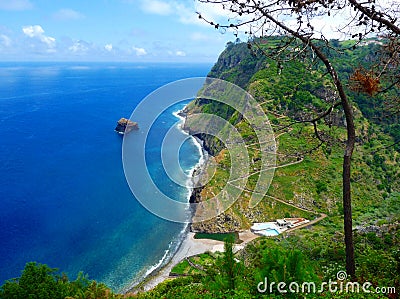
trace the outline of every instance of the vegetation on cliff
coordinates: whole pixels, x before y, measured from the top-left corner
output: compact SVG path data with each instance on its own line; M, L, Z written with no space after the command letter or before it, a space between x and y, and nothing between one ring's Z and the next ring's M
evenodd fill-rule
M208 254L184 261L175 268L176 273L183 276L159 285L151 291L125 296L114 294L104 286L80 277L75 281L69 282L67 278L39 265L29 264L20 278L6 283L0 290L0 298L27 298L28 294L49 294L54 297L30 296L34 298L123 298L260 298L267 295L271 298L303 298L305 294L282 294L276 289L263 293L256 287L266 280L285 283L314 281L318 287L323 282L342 282L336 275L345 269L345 249L342 230L343 208L341 197L342 146L345 140L345 121L341 110L336 110L320 123L320 133L325 142L315 138L313 124L299 122L309 111L326 109L327 101L333 94L332 85L318 66L310 73L301 62L289 61L282 65L254 51L250 51L245 43L229 43L211 71L210 76L225 79L246 89L266 112L274 129L277 143L277 167L270 189L258 206L250 209L248 202L260 172L260 148L252 128L238 113L220 103L200 98L188 105L186 113L202 112L216 114L232 123L242 135L250 156L250 174L246 187L234 205L224 213L209 221L193 224L192 229L203 232L231 232L249 228L252 222L265 221L286 217L304 217L312 220L323 213L329 215L311 228L294 231L274 238L259 238L236 254L232 253L232 240L227 240L224 254ZM400 159L399 147L391 146L400 139L399 116L384 117L383 99L379 95L372 98L347 89L354 109L357 139L352 172L353 213L356 271L360 283L369 282L373 291L378 287L395 288L385 293L350 293L326 290L321 294L306 294L306 298L316 298L322 295L326 298L397 298L400 290L400 170L398 166ZM196 200L204 200L218 193L226 183L231 165L230 154L215 136L201 135L206 147L213 156L216 163L214 178L203 188L196 190ZM337 47L342 49L344 54L339 56L332 52L331 57L340 66L339 75L347 79L352 71L349 67L350 61L361 58L367 64L370 56L375 54L377 43L373 41L353 51L346 50L350 41L336 43ZM268 42L279 43L279 37L271 37Z
M304 65L297 61L290 61L283 65L249 50L245 43L228 45L210 72L210 76L230 80L250 92L266 112L275 131L278 148L276 173L268 193L263 202L253 209L249 209L246 204L257 180L260 169L259 158L260 152L252 128L233 111L221 103L203 99L199 99L189 106L187 113L199 112L216 114L234 124L245 140L250 156L252 174L240 199L225 213L210 221L192 225L193 230L207 232L226 232L249 228L252 222L288 217L298 217L315 218L320 213L331 215L339 215L343 212L341 200L341 170L342 146L345 141L344 114L339 110L335 110L321 125L320 134L326 142L322 143L314 134L313 124L301 123L301 119L310 111L327 109L328 105L326 98L334 96L330 82L319 69L309 72ZM380 119L377 115L383 114L383 106L378 107L375 103L383 103L379 96L373 99L364 95L348 91L354 104L357 139L356 149L353 159L352 187L355 214L359 214L369 204L384 201L392 191L400 191L400 170L396 166L400 160L399 152L391 145L397 141L398 116ZM218 139L212 136L200 136L218 163L217 178L196 193L204 200L219 192L226 183L229 171L230 157ZM363 57L367 60L376 51L372 42L354 51L347 51L343 57L333 57L342 66L340 76L348 76L349 69L344 66L356 57ZM279 37L270 38L270 43L279 43ZM245 82L241 74L250 79ZM343 43L338 43L339 47L344 47Z

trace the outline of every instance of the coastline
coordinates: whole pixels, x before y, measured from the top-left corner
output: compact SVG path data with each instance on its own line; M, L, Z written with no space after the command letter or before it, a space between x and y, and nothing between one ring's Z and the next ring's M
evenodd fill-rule
M123 294L135 293L134 294L151 290L159 284L169 279L173 279L176 277L170 277L171 270L179 263L186 258L209 251L209 252L224 251L224 242L222 241L207 239L195 239L195 233L190 231L190 223L187 223L181 235L182 236L180 244L176 247L175 252L170 252L170 255L167 255L165 260L154 266L146 274L140 282L130 286ZM187 185L189 193L187 198L189 203L194 194L196 182L194 176L197 173L202 170L208 158L208 153L203 146L202 141L193 136L191 136L195 145L199 148L200 157L198 163L189 170L189 178ZM259 236L248 230L239 233L239 238L243 242L234 245L234 250L235 252L244 248L247 243L259 237ZM185 107L180 110L172 113L181 120L177 125L178 127L184 134L189 135L189 133L183 130L185 120L184 113Z
M223 242L212 240L204 240L206 239L198 240L194 239L195 233L188 231L185 237L181 243L178 249L167 264L155 271L151 274L146 277L142 282L132 288L125 293L136 293L150 290L156 286L160 283L170 278L169 274L173 267L183 260L184 258L205 252L206 251L223 251Z
M169 273L175 265L179 263L184 258L188 256L185 253L191 253L192 255L199 254L192 249L196 243L194 237L194 233L190 233L190 223L187 223L178 236L177 245L175 248L168 248L163 256L158 263L148 268L142 278L137 279L127 286L123 288L121 292L124 294L140 291L145 286L144 290L148 290L152 288L169 277ZM199 161L192 167L188 171L188 176L189 178L186 183L186 186L188 190L187 198L187 202L190 202L193 194L195 183L193 177L202 168L206 161L208 155L204 148L203 148L201 140L193 136L190 136L194 145L198 149L200 156ZM191 135L183 129L185 121L184 112L186 105L181 109L173 112L173 115L180 120L176 125L181 132L186 135Z
M169 275L174 266L186 258L206 252L217 252L215 251L224 252L224 242L210 239L195 239L195 232L188 232L185 238L182 242L178 250L167 264L156 271L140 283L126 292L125 294L134 293L134 294L151 290L159 284L169 279L173 279L176 277L170 277ZM239 232L239 239L243 241L241 244L234 244L234 253L244 248L246 244L260 236L253 233L249 230Z

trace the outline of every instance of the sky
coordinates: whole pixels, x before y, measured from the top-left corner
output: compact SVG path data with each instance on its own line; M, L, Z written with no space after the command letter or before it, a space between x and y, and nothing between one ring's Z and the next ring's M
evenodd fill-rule
M201 11L203 15L216 19L226 14L222 10L208 5L203 6L193 0L52 0L0 0L0 61L121 61L144 62L215 62L218 56L223 50L227 42L235 40L234 34L227 32L223 34L198 18L196 11Z

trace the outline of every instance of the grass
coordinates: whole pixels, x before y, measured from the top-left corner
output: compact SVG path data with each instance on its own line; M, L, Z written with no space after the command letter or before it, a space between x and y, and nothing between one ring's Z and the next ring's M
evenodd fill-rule
M184 259L174 267L173 268L171 271L171 274L181 275L185 275L188 274L188 269L192 267L190 266L189 262L185 259Z
M177 276L183 276L197 274L204 274L204 272L197 268L191 266L187 259L184 259L179 263L171 270L170 274ZM219 255L218 253L211 253L208 252L190 257L189 258L190 262L201 267L205 268L209 267L214 264L215 260Z
M211 265L215 262L215 257L210 253L204 253L197 255L190 258L191 262L204 267L207 267Z
M274 127L278 150L276 164L283 167L277 168L267 194L290 204L320 213L325 213L332 217L342 217L342 167L346 133L343 127L330 127L323 123L318 124L319 131L332 137L332 145L325 144L317 148L320 142L314 136L314 127L307 124L295 124L286 129L292 120L266 111ZM234 169L235 177L242 177L248 181L236 180L230 184L243 187L243 191L238 200L224 213L227 217L208 221L198 230L224 232L248 229L253 222L268 221L288 215L309 218L315 217L313 213L304 214L301 210L268 197L264 198L257 207L250 209L248 202L260 176L258 172L261 168L261 150L253 129L247 122L242 120L238 123L233 122L248 146L249 164L232 165L230 158L243 158L235 147L230 154L225 149L216 155L217 168L213 177L201 192L203 199L209 199L221 193L228 180L230 168ZM355 149L352 161L352 198L354 215L360 215L375 202L381 202L400 186L400 172L397 167L400 157L393 149L381 150L381 148L389 143L390 139L363 118L357 115L357 135L360 140ZM269 78L270 73L274 71L273 66L263 70L256 74L250 83L250 88L259 102L264 102L263 107L284 104L295 104L296 98L292 95L293 91L289 86L281 86L283 77L275 78L279 87L274 87ZM297 65L290 65L283 75L290 84L301 71L296 70ZM307 78L310 90L315 90L324 85L319 75ZM306 93L299 95L312 102L316 100L312 94ZM224 235L218 237L207 235L202 238L223 240ZM283 106L274 110L284 110L286 106ZM242 169L250 175L242 175ZM356 107L354 112L360 114ZM224 207L221 202L219 208ZM300 162L300 157L305 158Z
M240 241L239 236L237 232L232 232L234 233L196 233L194 237L196 239L207 239L221 241L225 241L225 239L229 237L233 237L235 241L235 243L240 243Z

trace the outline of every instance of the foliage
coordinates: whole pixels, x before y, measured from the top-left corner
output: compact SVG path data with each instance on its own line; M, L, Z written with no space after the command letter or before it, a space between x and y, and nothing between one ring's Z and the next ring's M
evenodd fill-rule
M41 298L45 299L47 298L51 299L64 298L67 294L68 289L64 279L60 276L55 274L56 270L45 265L37 264L32 262L27 264L20 278L8 281L1 287L0 298Z
M216 234L200 233L196 233L194 237L196 239L208 239L220 241L225 241L225 239L229 238L233 238L236 243L239 239L239 237L237 233L226 233Z
M243 266L242 262L236 259L234 255L233 250L234 239L231 235L230 237L226 238L224 244L224 253L222 257L218 257L215 263L212 267L208 267L204 281L207 286L212 290L217 291L229 290L233 291L237 288L241 275L243 272Z
M350 85L351 90L358 92L364 92L371 96L375 95L380 89L380 81L379 77L376 77L374 73L370 71L368 71L362 68L360 68L356 70L355 71L350 78L351 87Z
M334 217L330 217L319 226L311 230L298 230L284 238L277 239L261 238L250 244L241 252L233 254L232 240L225 242L225 253L214 257L207 253L201 255L193 261L207 268L204 274L193 273L188 276L165 281L150 291L136 294L119 295L113 293L104 285L88 279L81 273L75 281L69 281L65 275L58 275L56 271L47 266L28 262L20 278L7 282L1 287L0 298L75 298L86 299L139 298L143 299L158 298L263 298L304 298L304 294L282 294L277 291L276 285L272 288L273 292L260 293L257 288L260 282L265 282L265 278L270 282L314 282L317 287L323 282L335 279L337 272L344 270L344 247L340 239L333 237L339 226ZM380 235L373 233L355 235L357 269L360 284L367 281L374 287L395 287L399 290L400 274L400 233L399 226L394 226L390 232L390 238L385 234ZM306 298L318 298L322 295L325 298L388 298L388 295L376 294L330 292L325 290L324 294L307 294ZM398 211L393 211L394 216Z
M68 277L64 274L61 275L57 274L57 269L51 268L43 264L38 264L34 262L27 263L20 277L7 281L0 289L0 298L3 299L62 299L66 298L71 299L75 298L80 299L107 299L118 298L119 296L112 293L109 288L102 284L95 281L90 281L87 277L80 273L75 281L69 281Z
M316 214L295 208L298 206L330 215L310 229L298 230L276 238L260 238L240 252L233 255L232 240L226 242L225 253L219 256L205 255L188 259L193 263L200 265L205 271L194 269L186 259L171 271L185 276L163 282L151 291L125 296L114 294L103 284L90 280L81 273L75 281L69 281L68 277L45 265L28 263L20 277L6 282L0 289L0 298L219 298L258 298L264 296L257 291L257 285L266 277L272 281L327 281L335 278L338 271L344 270L345 249L343 244L342 221L343 208L340 197L341 146L345 136L343 116L338 110L332 118L319 121L319 126L337 142L318 147L319 141L309 137L313 132L312 125L294 124L290 130L282 128L316 109L322 111L327 108L324 96L330 96L331 86L318 65L310 72L300 62L290 61L280 65L269 59L249 52L245 43L233 43L228 45L210 74L236 83L250 91L266 112L272 111L270 119L277 131L278 153L278 165L291 164L277 169L268 194L256 209L248 210L246 203L258 177L256 173L251 176L244 192L224 219L227 230L232 231L229 221L236 222L241 229L251 226L250 218L262 221L291 216L311 218ZM384 99L379 93L373 98L348 90L354 105L356 115L357 149L353 159L352 189L355 238L355 258L359 281L370 281L375 286L393 286L400 291L400 252L399 207L400 172L398 165L400 161L399 148L389 146L400 139L400 126L397 116L383 117ZM227 107L199 98L191 107L220 115L230 121L246 139L252 168L255 172L259 170L259 148L254 144L254 132L238 113L234 113ZM360 57L365 57L360 66L368 70L368 59L375 53L377 45L373 42L351 51L345 49L354 45L357 41L331 41L335 48L327 54L338 66L340 78L347 78L352 75L351 62ZM216 151L217 173L218 178L213 178L203 191L212 193L225 184L230 165L230 156L223 151ZM378 294L348 294L327 292L322 295L326 298L387 298ZM269 39L270 44L279 44L282 37L275 36ZM268 298L289 298L275 291ZM211 146L216 140L208 140L207 146ZM304 297L292 294L296 298Z
M312 231L298 231L294 234L282 239L261 238L246 247L244 251L232 256L228 243L225 253L210 265L205 276L201 277L197 275L190 277L181 278L163 283L151 291L137 295L133 298L265 298L305 298L318 298L322 296L326 298L387 298L387 295L358 293L330 292L328 288L324 288L323 294L317 293L322 282L335 281L338 270L343 272L344 266L343 260L344 254L344 247L342 243L330 237L333 233L329 232L316 233ZM394 286L398 290L399 274L399 252L395 249L400 243L399 239L394 240L395 244L389 245L384 251L365 244L362 238L355 237L359 283L370 282L373 288ZM261 294L256 286L263 290L265 281L270 282L285 282L287 286L292 282L314 282L317 288L316 293L305 294L301 293L282 293L278 292L276 283L272 288L272 293L268 289ZM337 230L337 224L330 227L333 231ZM384 238L378 237L383 242Z

